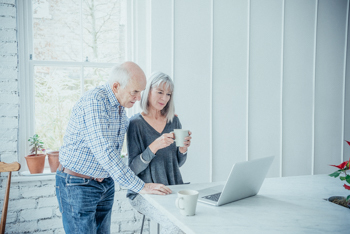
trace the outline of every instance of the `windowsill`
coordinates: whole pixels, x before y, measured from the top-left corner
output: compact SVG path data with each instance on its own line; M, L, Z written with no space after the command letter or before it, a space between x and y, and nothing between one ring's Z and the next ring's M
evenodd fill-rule
M11 178L11 182L17 182L34 181L51 180L55 180L55 177L56 173L52 173L50 170L50 168L45 168L43 173L37 174L30 174L30 172L29 171L25 171L19 172L19 176L14 176Z

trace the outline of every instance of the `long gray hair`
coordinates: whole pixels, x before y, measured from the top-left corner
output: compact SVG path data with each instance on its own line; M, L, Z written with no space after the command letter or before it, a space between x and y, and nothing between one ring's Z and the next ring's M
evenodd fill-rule
M155 72L151 74L151 75L148 82L147 81L146 89L143 91L140 103L141 108L145 114L148 114L149 102L148 100L151 89L156 88L157 88L162 85L165 85L165 88L170 90L171 94L170 98L167 104L161 111L162 116L166 116L167 122L171 122L173 119L175 112L175 108L173 99L174 93L174 85L172 81L169 76L161 72Z

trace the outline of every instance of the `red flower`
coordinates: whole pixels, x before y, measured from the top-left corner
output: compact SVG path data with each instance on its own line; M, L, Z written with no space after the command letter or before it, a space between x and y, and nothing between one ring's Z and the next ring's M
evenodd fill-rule
M345 184L344 185L343 187L348 190L350 190L350 186L349 186Z
M339 165L330 165L336 167L342 170L345 168L346 168L347 164L350 160L349 158L349 161L346 161L342 163Z
M350 142L345 140L348 144L350 147Z

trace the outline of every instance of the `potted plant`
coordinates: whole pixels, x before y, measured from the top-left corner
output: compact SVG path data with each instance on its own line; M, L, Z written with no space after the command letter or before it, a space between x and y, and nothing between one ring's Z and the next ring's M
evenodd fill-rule
M57 169L59 165L59 151L48 151L47 154L48 156L48 160L50 167L51 172L56 172Z
M31 174L35 174L42 173L44 169L45 161L46 154L41 153L46 151L45 150L43 146L44 144L40 139L38 135L39 134L34 134L34 136L29 138L28 140L30 143L30 148L31 146L30 152L31 154L26 156L25 158L28 166L28 168Z
M340 165L330 165L340 169L335 172L329 175L330 176L335 178L339 177L341 181L343 181L345 182L343 186L345 189L350 190L350 159L347 161L342 162ZM348 197L337 196L333 196L328 199L330 201L343 206L350 208L350 195L346 196ZM350 142L349 141L345 141L349 144L350 146ZM348 173L346 172L349 171Z

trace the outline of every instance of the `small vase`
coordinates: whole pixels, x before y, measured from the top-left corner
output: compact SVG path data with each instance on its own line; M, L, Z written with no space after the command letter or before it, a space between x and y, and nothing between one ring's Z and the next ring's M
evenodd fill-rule
M50 169L52 173L56 172L57 169L59 165L59 151L52 151L47 153L48 157L48 161L50 166Z
M37 154L37 156L34 155L36 154L31 154L33 155L28 155L25 157L28 167L29 170L31 174L34 174L43 173L45 163L45 159L46 155L44 154Z

